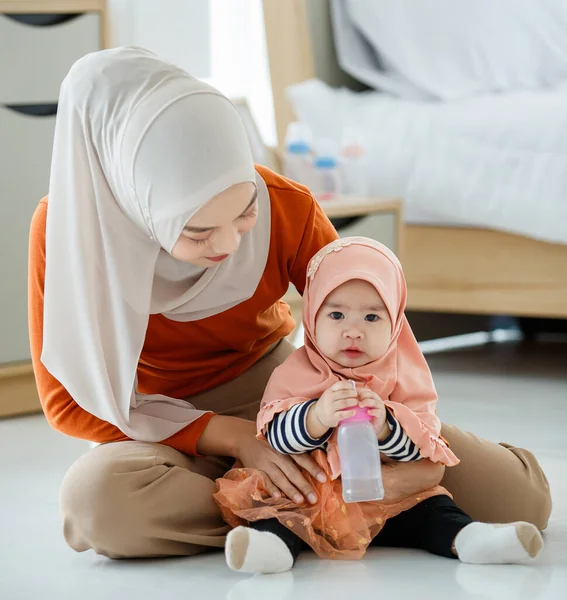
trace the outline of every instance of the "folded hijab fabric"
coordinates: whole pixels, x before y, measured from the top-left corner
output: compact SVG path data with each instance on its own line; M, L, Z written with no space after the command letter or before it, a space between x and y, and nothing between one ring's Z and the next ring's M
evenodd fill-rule
M42 363L84 410L119 427L131 439L161 442L203 415L185 400L138 393L136 373L150 314L160 314L177 321L193 321L217 314L250 298L256 290L268 258L270 235L270 201L266 185L256 172L244 126L234 106L221 93L144 50L136 48L117 48L87 55L74 64L62 85L54 139L46 233L46 264ZM173 258L170 253L188 220L215 196L233 185L246 182L255 184L258 195L258 219L255 228L243 235L239 249L219 265L205 270Z

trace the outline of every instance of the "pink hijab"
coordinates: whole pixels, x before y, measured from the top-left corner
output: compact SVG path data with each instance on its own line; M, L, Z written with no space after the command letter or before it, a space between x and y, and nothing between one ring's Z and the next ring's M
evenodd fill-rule
M378 394L412 440L420 449L422 457L451 466L460 462L440 435L441 424L436 414L437 395L430 371L404 313L406 304L407 288L401 265L395 255L382 244L364 237L351 237L337 240L326 246L313 257L308 268L304 300L303 322L305 330L305 345L292 354L273 374L265 391L257 421L259 438L263 438L266 426L277 413L285 411L296 404L320 397L323 392L338 381L348 379L353 380L359 388L368 387ZM361 279L373 284L387 307L392 323L392 334L390 344L384 355L369 364L352 369L341 366L321 354L315 343L315 320L320 307L331 292L344 283L354 279ZM327 456L334 479L340 475L335 432L329 444Z

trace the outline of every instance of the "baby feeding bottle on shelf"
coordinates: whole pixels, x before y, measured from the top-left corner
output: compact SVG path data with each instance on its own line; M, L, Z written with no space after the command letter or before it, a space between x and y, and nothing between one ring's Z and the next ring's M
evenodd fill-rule
M376 432L372 423L372 417L365 408L357 407L355 415L342 421L339 425L338 432L338 449L340 462L344 501L348 503L381 500L384 496L379 447Z
M311 190L314 196L320 201L331 200L337 197L342 191L342 185L338 158L332 143L327 140L321 140L313 161L313 182Z
M341 148L340 169L342 179L343 191L346 195L362 198L368 196L368 168L365 150L360 132L355 127L346 127L343 131Z
M283 175L310 188L313 182L313 165L311 147L311 132L306 124L299 122L293 122L288 125L285 146L285 151L283 157Z

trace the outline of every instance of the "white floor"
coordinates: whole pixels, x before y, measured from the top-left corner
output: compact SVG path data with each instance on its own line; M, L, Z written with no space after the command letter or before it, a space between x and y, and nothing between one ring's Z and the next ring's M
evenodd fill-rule
M58 485L68 465L87 448L85 443L63 437L49 429L42 416L0 421L0 600L56 599L61 600L127 599L146 600L203 598L207 600L257 598L280 600L367 598L478 599L541 599L560 600L567 597L567 346L558 344L538 345L529 349L519 345L507 344L429 356L441 399L440 414L445 421L454 423L490 439L529 447L537 454L551 482L555 506L544 553L533 566L475 567L413 551L374 549L361 562L327 562L307 554L301 556L292 574L252 578L233 574L225 567L221 553L188 559L129 561L110 561L90 553L76 554L67 548L61 535L57 503Z

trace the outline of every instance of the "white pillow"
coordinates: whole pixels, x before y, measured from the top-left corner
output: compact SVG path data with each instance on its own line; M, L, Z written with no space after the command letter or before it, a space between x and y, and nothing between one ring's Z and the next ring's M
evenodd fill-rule
M567 81L567 0L334 0L335 31L339 56L343 68L373 87L393 92L394 81L402 92L397 95L452 100L482 94L525 89L553 88ZM350 30L351 43L340 45L340 38L345 39L345 30ZM353 28L362 39L359 44L353 43ZM400 82L404 82L406 93L400 87ZM391 85L384 81L384 76L389 77ZM339 23L336 18L342 13Z

